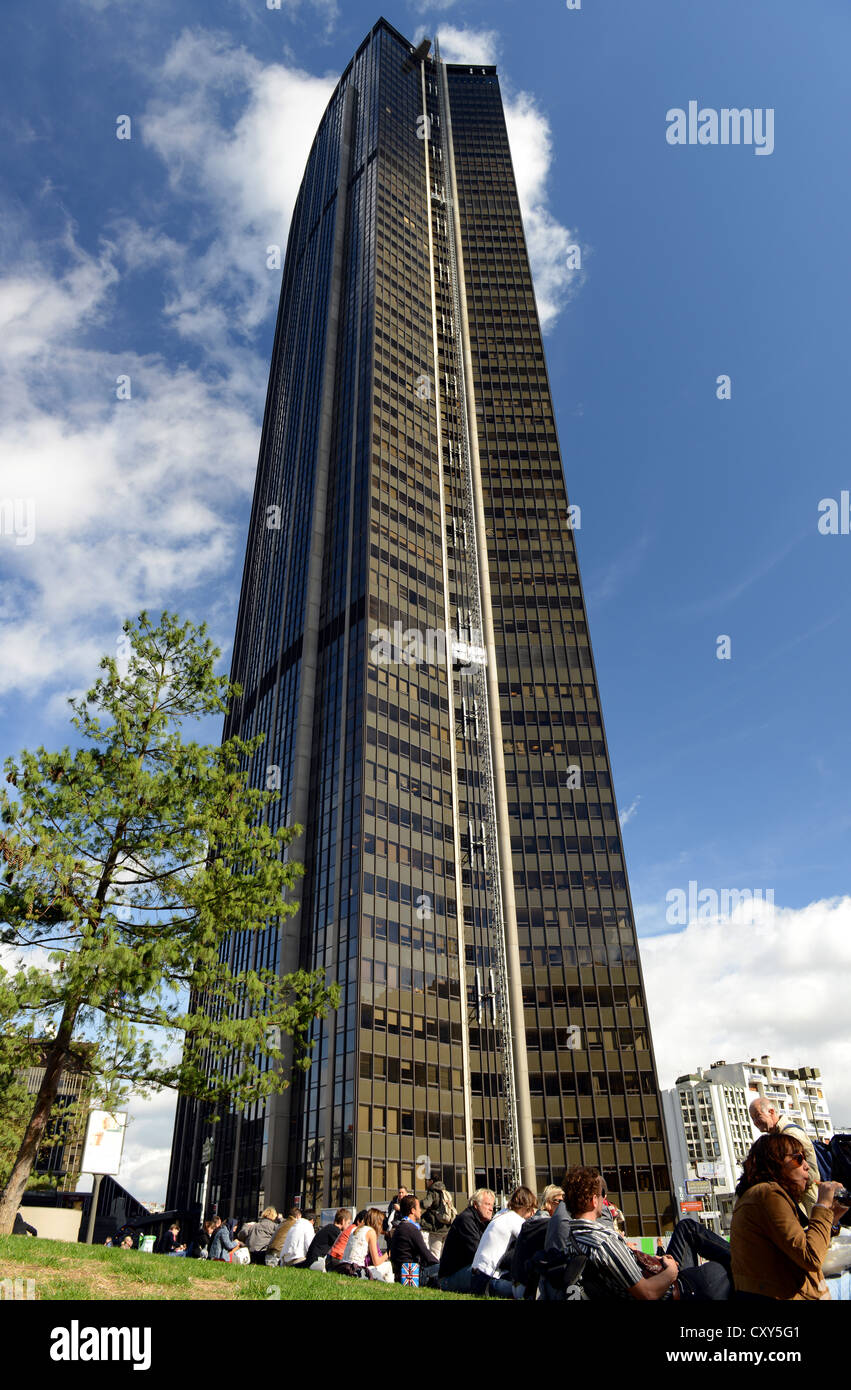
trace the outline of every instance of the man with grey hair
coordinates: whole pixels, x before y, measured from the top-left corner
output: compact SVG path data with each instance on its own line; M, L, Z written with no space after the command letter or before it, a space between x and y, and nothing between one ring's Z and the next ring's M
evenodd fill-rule
M472 1273L472 1263L482 1235L493 1216L496 1198L493 1191L483 1188L474 1192L467 1208L457 1216L448 1230L441 1255L439 1271L439 1287L445 1291L463 1293L470 1293Z
M778 1112L772 1103L763 1096L751 1101L749 1112L754 1127L763 1134L771 1132L787 1133L801 1144L804 1151L809 1172L809 1183L799 1203L808 1218L816 1202L820 1175L816 1154L810 1138L801 1127L791 1118Z

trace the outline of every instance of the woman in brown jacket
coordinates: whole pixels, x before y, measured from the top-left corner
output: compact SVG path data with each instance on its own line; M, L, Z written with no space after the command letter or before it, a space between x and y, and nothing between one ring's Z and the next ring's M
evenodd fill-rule
M834 1204L834 1197L843 1185L835 1182L819 1182L816 1202L807 1223L797 1205L808 1185L810 1176L803 1145L791 1135L773 1130L756 1141L744 1161L743 1174L737 1188L738 1199L733 1213L730 1237L733 1279L737 1297L783 1300L817 1300L830 1298L821 1268L833 1228L847 1209Z

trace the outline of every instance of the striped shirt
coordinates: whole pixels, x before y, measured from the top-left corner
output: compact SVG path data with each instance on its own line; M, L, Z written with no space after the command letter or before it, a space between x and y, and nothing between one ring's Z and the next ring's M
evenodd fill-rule
M633 1253L609 1222L591 1221L571 1218L566 1234L566 1252L572 1255L585 1255L588 1263L582 1276L582 1288L590 1298L627 1297L630 1289L642 1280L642 1270Z

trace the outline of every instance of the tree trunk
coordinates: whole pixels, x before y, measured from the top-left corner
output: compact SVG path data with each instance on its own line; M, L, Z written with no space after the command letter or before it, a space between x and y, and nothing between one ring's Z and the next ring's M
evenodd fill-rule
M15 1217L21 1204L58 1091L60 1081L67 1059L78 1005L69 1003L66 1007L55 1039L48 1051L45 1061L44 1075L36 1099L32 1115L28 1124L13 1168L0 1203L0 1236L12 1233Z
M43 1079L37 1095L35 1105L5 1190L0 1201L0 1235L10 1234L30 1177L58 1091L59 1083L68 1058L74 1025L82 1000L78 998L66 1001L56 1038L47 1052ZM90 919L93 935L99 925L127 824L123 819L117 825L95 897L98 912Z

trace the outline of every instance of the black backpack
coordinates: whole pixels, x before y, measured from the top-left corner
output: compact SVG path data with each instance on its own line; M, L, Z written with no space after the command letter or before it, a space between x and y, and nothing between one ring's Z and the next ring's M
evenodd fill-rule
M851 1134L834 1134L827 1146L831 1157L831 1176L833 1180L841 1182L845 1188L851 1189Z
M828 1146L832 1162L831 1176L833 1180L841 1182L845 1188L851 1190L851 1134L834 1134ZM851 1227L851 1209L841 1219L840 1224L844 1227Z
M800 1125L794 1124L785 1127L783 1132L788 1133L794 1138L796 1134L810 1141L815 1155L819 1173L809 1175L816 1181L841 1180L836 1171L838 1151L834 1147L835 1140L845 1136L834 1136L834 1139L826 1143L807 1135Z
M583 1288L583 1279L588 1256L550 1249L539 1252L531 1260L531 1273L537 1279L539 1299L549 1301L580 1301L588 1298Z
M815 1152L819 1170L818 1175L812 1175L816 1180L826 1181L830 1180L840 1182L847 1189L851 1189L851 1134L835 1134L828 1142L811 1140ZM851 1211L842 1218L840 1225L847 1226L851 1225Z
M535 1216L526 1221L518 1236L513 1237L505 1256L510 1255L510 1276L514 1285L521 1285L525 1288L524 1299L530 1300L535 1299L538 1285L538 1274L533 1267L533 1260L543 1249L549 1226L550 1217L545 1214Z

